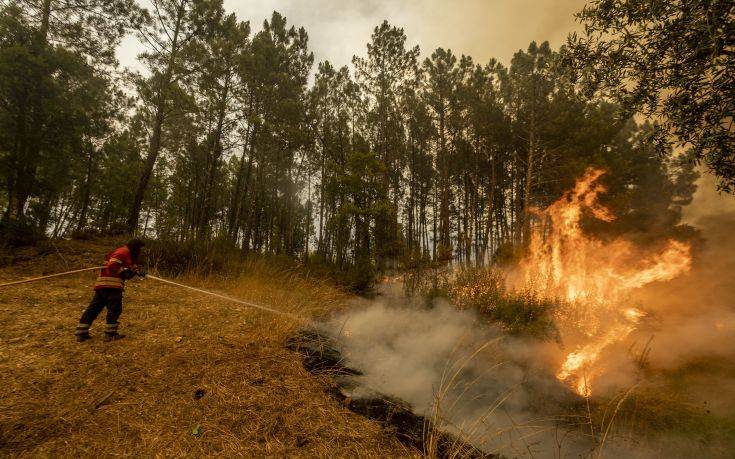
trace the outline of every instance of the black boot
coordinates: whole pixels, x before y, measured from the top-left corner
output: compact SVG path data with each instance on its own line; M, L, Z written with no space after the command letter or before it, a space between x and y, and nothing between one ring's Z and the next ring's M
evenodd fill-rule
M89 340L91 337L89 333L90 324L79 323L75 331L75 335L78 342L83 342Z
M106 342L115 341L124 338L125 336L118 333L118 323L109 323L106 325L104 341Z

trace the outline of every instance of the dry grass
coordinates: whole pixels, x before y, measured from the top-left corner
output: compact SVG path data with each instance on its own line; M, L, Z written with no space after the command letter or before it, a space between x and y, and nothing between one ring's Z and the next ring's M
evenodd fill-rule
M120 331L129 337L110 344L101 341L101 316L93 328L94 339L81 345L74 341L73 328L91 296L92 273L0 290L0 456L189 456L222 455L227 456L390 457L418 455L381 430L378 425L346 410L327 395L323 382L303 370L299 356L284 349L283 342L296 325L293 321L147 280L131 282L126 291ZM252 261L237 280L188 278L181 281L296 313L314 316L341 306L346 295L326 283L311 280ZM14 264L0 269L0 281L96 264L111 244L68 242L39 256L16 257ZM204 390L203 398L195 397L196 390Z

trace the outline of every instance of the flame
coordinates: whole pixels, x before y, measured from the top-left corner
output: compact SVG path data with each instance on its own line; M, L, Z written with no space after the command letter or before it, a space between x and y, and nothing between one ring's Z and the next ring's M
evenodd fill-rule
M544 297L560 299L562 304L556 318L559 329L575 329L582 338L574 350L568 354L556 376L583 396L590 396L594 379L604 371L604 363L599 360L605 348L626 338L637 326L644 313L637 309L624 306L624 299L633 290L655 281L669 280L689 270L691 265L690 245L679 241L669 239L664 248L657 251L643 251L629 241L622 239L605 241L587 236L582 230L581 220L585 213L605 222L616 220L611 211L599 203L599 196L607 191L599 181L605 172L598 169L588 169L582 178L556 202L544 210L535 212L540 222L532 231L528 254L519 264L522 286Z

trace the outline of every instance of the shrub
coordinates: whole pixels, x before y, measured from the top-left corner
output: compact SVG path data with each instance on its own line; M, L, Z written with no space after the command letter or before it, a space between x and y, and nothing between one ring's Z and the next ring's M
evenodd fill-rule
M484 268L466 268L459 271L451 278L434 282L427 294L431 296L445 296L459 309L475 311L488 320L502 324L507 331L514 334L526 334L541 337L550 337L557 333L551 316L558 305L555 301L543 298L530 291L511 291L506 288L505 276L500 269Z
M35 245L41 240L45 238L43 232L34 225L24 220L6 219L0 223L0 245L10 248Z
M449 291L451 274L451 270L450 266L442 262L436 262L426 259L419 261L403 273L403 284L404 290L407 296L412 296L419 295L430 301L435 298L449 298Z
M71 233L70 237L74 240L85 241L89 241L101 238L103 235L102 233L96 230L90 229L84 229L80 230L75 230Z
M361 260L356 260L355 264L350 266L346 272L336 273L336 281L354 292L361 293L369 291L374 284L376 275L376 271L372 262L368 257Z
M222 240L206 241L191 241L181 242L166 240L147 240L144 252L144 262L152 268L176 275L188 272L206 275L218 272L224 272L236 262L242 261L245 257L242 251L229 241Z

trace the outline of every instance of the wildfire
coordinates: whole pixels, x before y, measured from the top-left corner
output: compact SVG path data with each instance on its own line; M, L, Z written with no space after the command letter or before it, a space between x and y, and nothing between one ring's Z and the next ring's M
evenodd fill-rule
M574 351L569 353L556 377L567 383L581 395L590 396L592 382L605 369L599 358L606 347L627 337L637 326L644 312L623 305L626 295L632 290L652 282L669 280L689 270L691 263L690 245L670 239L662 250L645 253L629 241L622 239L604 241L585 235L581 227L581 219L584 214L589 214L602 221L612 221L616 218L608 209L599 203L598 197L607 190L598 181L605 171L589 168L572 190L567 191L559 200L537 214L541 222L532 232L528 256L519 265L524 288L530 288L540 295L563 300L557 319L561 325L579 330L584 338Z

